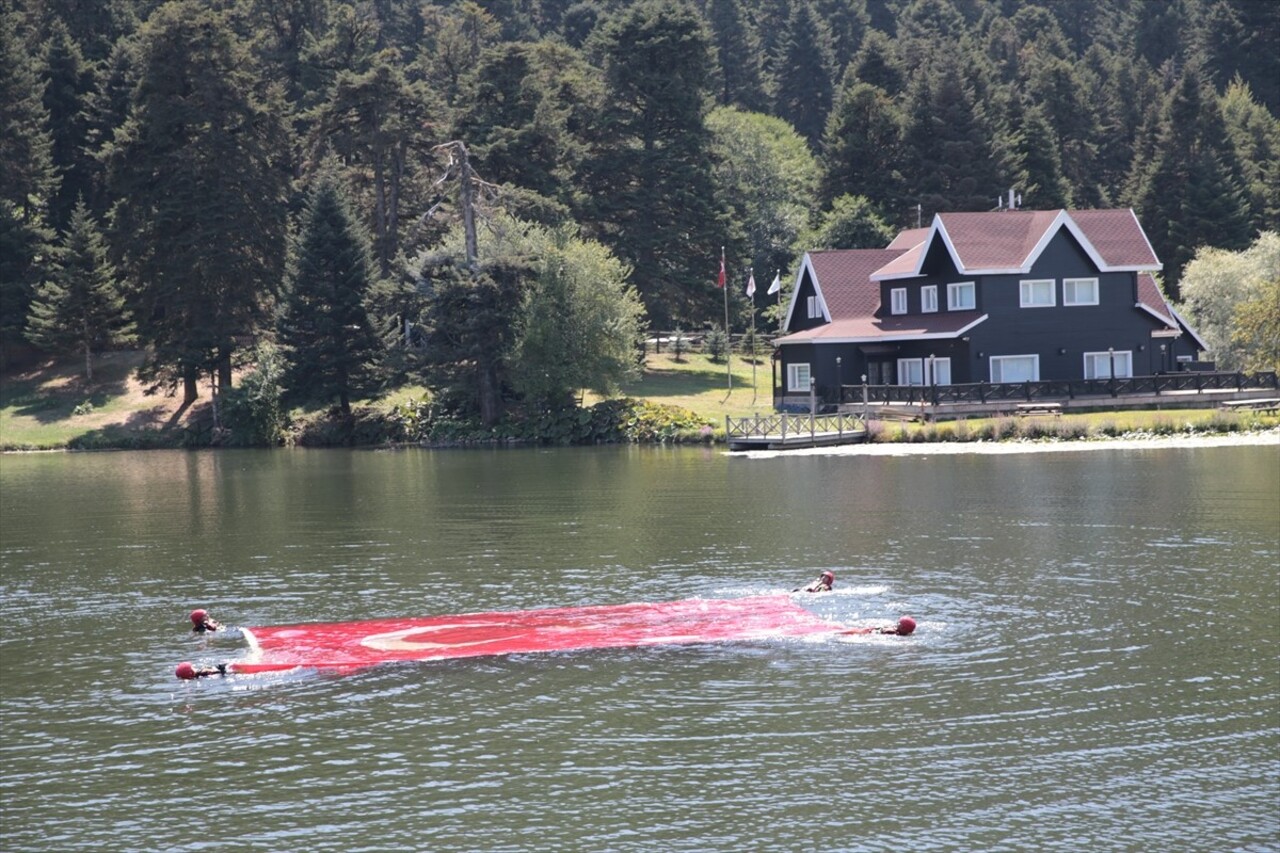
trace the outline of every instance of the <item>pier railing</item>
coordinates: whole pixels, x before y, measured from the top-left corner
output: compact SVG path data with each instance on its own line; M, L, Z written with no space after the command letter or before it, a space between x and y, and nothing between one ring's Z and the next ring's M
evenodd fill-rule
M866 422L860 415L849 413L810 414L772 413L767 415L757 415L741 418L726 417L726 434L728 439L777 438L784 441L789 437L813 437L819 435L851 435L866 431Z

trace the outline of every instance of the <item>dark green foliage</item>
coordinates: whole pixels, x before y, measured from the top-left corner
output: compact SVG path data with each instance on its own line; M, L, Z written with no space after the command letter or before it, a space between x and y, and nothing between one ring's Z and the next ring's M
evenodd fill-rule
M373 280L368 238L350 210L331 173L323 172L312 192L303 220L284 308L279 323L279 338L287 356L284 383L294 399L336 402L341 413L350 414L352 397L370 392L377 386L377 364L383 348L365 306Z
M185 0L158 8L142 29L137 75L127 118L108 147L109 189L115 199L110 226L127 280L140 336L150 351L142 376L168 386L182 382L188 404L196 397L196 379L202 371L217 370L223 389L231 385L231 358L239 339L266 324L284 265L287 172L284 159L288 152L277 108L256 97L249 59L231 31L226 17L206 10L202 3Z
M94 182L100 170L90 151L91 103L95 91L93 73L62 21L56 19L51 26L45 56L47 82L44 94L44 104L48 114L51 133L51 160L59 176L58 187L50 203L49 220L52 227L60 231L67 229L78 199L90 200L94 197Z
M116 273L108 260L106 245L96 224L82 200L73 210L68 228L55 250L48 268L49 278L38 287L30 305L26 332L28 339L44 350L59 353L76 351L83 355L87 380L93 380L93 354L127 339L130 327Z
M473 273L459 259L448 256L431 260L422 272L431 293L423 343L426 376L445 408L466 417L477 416L487 427L499 421L510 393L508 360L518 336L518 317L534 271L517 260L506 259L487 263Z
M842 195L853 194L865 196L883 209L893 209L900 204L902 159L902 118L897 108L886 92L872 85L859 81L850 72L846 77L834 109L828 120L823 140L821 193L825 204Z
M33 289L44 273L39 262L53 236L47 225L46 210L56 179L47 124L47 113L42 100L44 87L34 70L39 66L21 40L23 32L19 16L0 7L0 364L5 360L10 349L22 339L22 331Z
M221 396L222 422L228 434L223 443L230 446L249 447L270 447L280 445L284 440L289 423L289 416L283 402L284 363L278 352L272 347L266 345L257 347L251 356L254 367L243 376L237 387L226 390Z
M776 114L788 121L817 150L832 105L833 91L833 65L830 32L819 18L808 0L794 0L791 13L779 47L779 61L775 72L777 83Z
M826 214L812 240L812 249L836 249L883 248L893 240L894 231L865 196L844 195L834 200L831 210Z
M715 97L718 104L727 106L732 105L754 112L764 112L768 104L759 40L744 15L740 0L711 0L706 10L717 58Z
M720 364L724 363L730 352L729 338L722 326L715 325L709 328L704 338L703 344L704 352L712 363Z
M603 60L608 105L601 117L593 151L584 168L582 215L595 226L596 235L633 269L633 280L652 320L661 327L677 318L706 318L716 305L714 260L721 232L707 160L710 141L705 122L710 64L709 36L692 7L674 0L644 0L602 24L599 47Z
M1150 161L1141 172L1134 205L1158 256L1163 261L1166 287L1171 298L1176 299L1182 269L1201 245L1240 250L1248 245L1252 236L1249 207L1236 152L1227 134L1218 103L1205 86L1197 68L1185 72L1166 105Z

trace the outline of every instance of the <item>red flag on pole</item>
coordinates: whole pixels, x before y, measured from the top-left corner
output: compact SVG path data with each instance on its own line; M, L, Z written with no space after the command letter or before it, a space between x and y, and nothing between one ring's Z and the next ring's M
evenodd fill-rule
M724 288L726 283L725 255L722 249L722 255L717 284L718 288Z

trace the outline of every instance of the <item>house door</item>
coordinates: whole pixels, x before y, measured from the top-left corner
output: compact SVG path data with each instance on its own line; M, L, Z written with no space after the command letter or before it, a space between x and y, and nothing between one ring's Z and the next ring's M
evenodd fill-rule
M873 385L883 385L894 384L895 378L895 374L892 361L868 361L868 384Z

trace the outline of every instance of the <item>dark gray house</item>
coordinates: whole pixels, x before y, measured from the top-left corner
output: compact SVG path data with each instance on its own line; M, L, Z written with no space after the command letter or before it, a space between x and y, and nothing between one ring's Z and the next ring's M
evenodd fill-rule
M1133 211L1127 210L1021 210L938 214L930 227L903 231L887 248L809 252L803 258L777 347L776 402L807 403L811 380L821 398L832 399L838 386L867 382L872 385L916 385L1110 378L1170 372L1195 360L1205 345L1166 301L1152 274L1162 267Z

